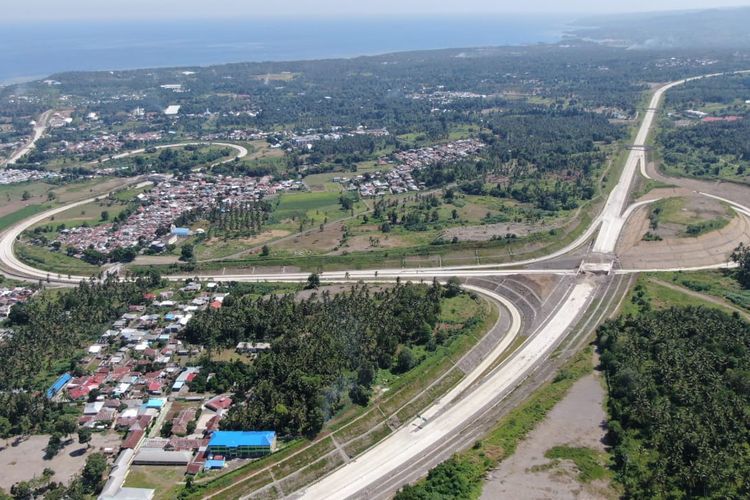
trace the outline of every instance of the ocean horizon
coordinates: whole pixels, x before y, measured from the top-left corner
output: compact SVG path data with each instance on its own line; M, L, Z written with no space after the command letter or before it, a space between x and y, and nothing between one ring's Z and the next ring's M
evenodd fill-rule
M239 62L283 61L357 57L403 51L549 43L559 42L572 19L555 16L513 16L479 17L428 17L397 19L361 19L311 20L293 19L174 21L81 22L0 24L0 44L5 50L0 51L0 84L8 84L45 78L56 73L71 71L121 70L157 67L200 66Z

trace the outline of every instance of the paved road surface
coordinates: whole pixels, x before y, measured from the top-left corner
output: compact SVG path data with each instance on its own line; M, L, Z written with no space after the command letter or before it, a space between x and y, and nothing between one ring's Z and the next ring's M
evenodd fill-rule
M154 149L159 150L180 147L205 145L207 144L231 148L237 151L237 155L234 157L214 163L212 166L228 163L235 160L235 158L243 158L248 155L248 150L244 147L237 144L220 142L185 142L183 143L177 143L153 146ZM103 158L99 160L95 160L88 163L90 165L98 165L113 160L124 158L135 155L144 153L149 148L142 148L118 154L109 157Z
M33 129L32 135L28 143L16 152L7 160L6 165L14 164L34 147L36 143L43 135L47 127L49 119L53 112L53 110L49 110L42 113Z
M484 378L479 368L467 375L467 382L462 382L463 392L452 391L424 413L423 417L406 425L356 459L306 489L303 493L305 498L346 498L352 496L367 496L368 487L384 480L412 462L436 443L453 438L501 394L503 398L536 368L542 365L554 348L583 314L594 297L596 288L591 279L581 274L561 306L546 324L497 368ZM631 151L620 179L610 195L601 214L580 238L565 248L546 257L501 265L461 266L424 269L392 269L325 273L320 276L325 280L357 279L384 280L399 277L413 279L453 276L482 277L498 274L577 274L577 269L500 269L546 261L555 256L560 256L581 246L602 226L593 250L607 255L612 253L626 218L624 214L630 187L644 153L636 148ZM21 263L14 255L12 247L16 236L27 227L54 214L93 200L89 199L37 215L7 231L0 241L0 262L14 272L44 279L48 274ZM227 280L278 281L306 279L306 273L224 275L216 272L213 277ZM636 139L640 145L646 141L655 113L651 108L646 114ZM650 108L656 107L664 90L685 82L680 80L659 89L652 98ZM509 301L495 293L495 299L507 305ZM497 352L487 358L496 359ZM68 281L78 281L78 276Z
M457 394L453 391L423 415L424 419L418 417L398 430L376 446L354 460L303 491L302 498L320 499L333 498L366 497L366 489L368 485L377 483L400 469L404 465L417 458L431 446L447 438L458 428L470 421L473 417L496 398L498 394L510 390L523 380L534 367L550 353L588 304L595 286L589 282L581 281L575 286L563 305L545 327L472 391L461 399L459 404L450 405L449 395L455 398Z

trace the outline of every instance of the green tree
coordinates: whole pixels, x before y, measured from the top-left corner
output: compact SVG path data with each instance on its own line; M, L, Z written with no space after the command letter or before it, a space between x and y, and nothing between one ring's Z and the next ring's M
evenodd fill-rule
M78 440L79 444L86 444L87 448L90 447L90 443L92 438L92 429L84 427L78 430Z
M362 385L356 384L349 390L349 396L352 402L358 405L362 406L366 406L370 398L372 393L371 389Z
M460 278L454 276L450 278L447 282L445 289L445 296L449 298L459 295L462 291Z
M81 475L81 482L84 489L87 493L93 494L98 493L102 486L104 474L108 468L107 461L104 455L100 453L93 453L87 457L85 465Z
M101 212L100 219L102 221L108 221L110 217L109 211L105 210Z
M12 486L10 490L13 500L30 500L34 498L33 489L30 483L26 481L21 481Z
M63 415L56 421L55 426L55 431L66 437L71 434L75 432L78 428L78 424L77 419L75 415Z
M404 373L412 369L415 365L416 361L413 353L410 349L405 347L399 352L394 370L397 373Z
M750 247L745 245L744 243L741 243L733 252L731 256L732 261L738 264L738 267L736 273L737 278L744 288L750 288Z
M0 416L0 438L6 438L10 437L10 434L12 429L12 425L8 418L4 416Z
M181 251L180 260L187 262L193 260L194 256L194 248L192 244L186 244L182 246Z
M269 246L264 244L262 247L261 251L261 255L262 257L266 257L269 256L270 252Z
M47 445L45 449L45 458L50 459L57 455L62 448L62 436L58 432L54 432L50 437Z
M321 283L319 275L315 273L309 275L305 289L317 289L319 288Z

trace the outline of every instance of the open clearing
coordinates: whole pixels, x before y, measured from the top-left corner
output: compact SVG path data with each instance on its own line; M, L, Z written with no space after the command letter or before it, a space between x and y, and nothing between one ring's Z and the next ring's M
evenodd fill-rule
M174 498L174 490L176 485L184 480L185 472L185 466L150 466L132 465L124 483L124 487L144 488L148 488L156 490L154 499L170 499Z
M750 241L750 221L746 216L735 214L729 221L729 213L724 205L708 198L695 195L690 197L664 200L657 233L663 239L659 241L643 241L644 235L651 230L648 216L652 212L653 206L643 206L634 211L624 228L618 242L617 251L622 267L626 269L664 269L680 267L693 267L725 263L739 243ZM723 220L718 229L708 231L697 236L689 236L685 234L686 228L693 224L704 222ZM660 190L650 192L648 198L658 197Z
M493 500L498 498L531 499L553 498L558 499L582 499L617 498L617 494L611 488L606 480L597 480L582 484L577 478L579 471L570 460L555 461L544 457L552 447L563 445L588 448L599 454L606 452L602 442L605 432L606 415L603 406L605 392L598 373L593 373L576 382L562 401L553 408L542 423L534 429L518 447L516 453L501 463L497 469L489 473L481 498L485 500Z
M0 449L0 468L3 472L0 476L0 488L8 492L12 485L18 482L31 480L35 477L41 477L44 468L49 468L55 471L52 481L68 483L71 478L82 470L87 456L92 453L106 447L118 447L121 441L121 436L113 432L111 433L96 433L92 434L91 448L87 450L85 445L78 444L76 435L69 436L72 442L64 447L59 454L50 460L44 460L44 450L49 440L49 435L35 435L23 440L16 446L12 446L14 440L3 440Z
M228 239L218 238L213 238L200 242L196 248L196 252L198 260L203 260L220 258L224 258L257 247L273 240L287 236L291 232L284 230L269 230L252 237Z

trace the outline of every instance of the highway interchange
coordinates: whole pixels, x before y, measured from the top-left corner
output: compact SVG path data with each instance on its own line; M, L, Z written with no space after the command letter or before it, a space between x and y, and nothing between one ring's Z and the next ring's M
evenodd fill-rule
M525 379L544 373L550 366L550 355L565 342L574 347L571 338L584 339L598 323L614 311L628 288L629 276L645 270L617 268L616 246L629 217L640 204L627 205L638 172L647 178L645 145L664 92L687 81L720 75L712 74L670 83L656 90L649 104L616 186L611 191L601 212L583 234L564 248L543 257L508 263L430 268L354 270L320 273L322 281L389 281L397 278L417 280L447 279L453 275L461 278L467 288L483 295L499 307L505 329L495 343L455 387L415 418L357 457L346 462L318 481L290 495L305 498L387 498L402 485L417 478L455 451L469 446L497 420L498 413ZM6 275L27 280L46 280L52 283L69 286L87 278L82 276L55 276L21 262L14 253L13 244L23 231L48 217L95 200L91 198L40 213L6 230L0 239L0 262ZM556 292L545 298L530 298L534 293L521 292L508 285L515 277L551 276L556 282ZM213 277L228 281L305 281L308 273L235 273ZM701 193L729 204L741 217L750 216L750 210L742 200L727 198L715 193ZM510 354L505 353L522 331L525 341ZM579 265L570 266L572 254ZM243 157L248 151L237 150ZM501 364L496 361L507 354ZM169 279L180 279L184 276L173 276ZM721 267L730 264L704 266Z

